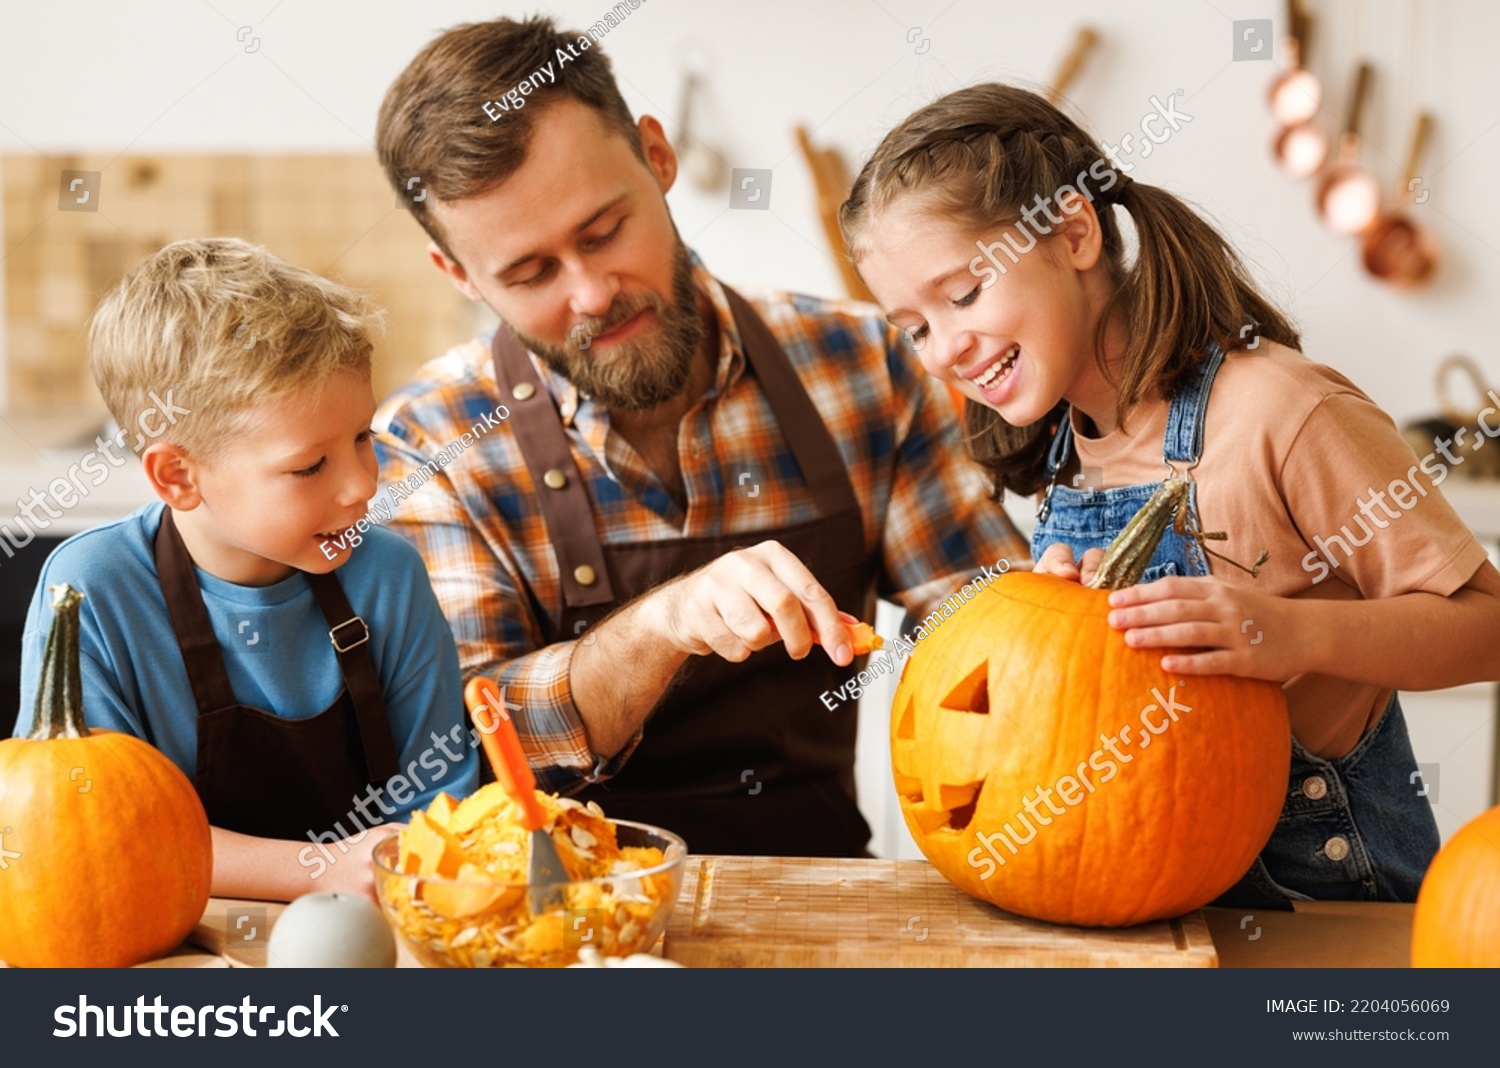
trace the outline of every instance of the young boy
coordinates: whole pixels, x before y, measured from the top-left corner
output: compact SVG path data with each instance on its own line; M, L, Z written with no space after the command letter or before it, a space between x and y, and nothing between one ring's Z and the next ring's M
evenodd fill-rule
M161 502L67 540L48 559L30 607L24 642L20 729L30 723L49 621L47 586L66 582L85 593L80 619L85 716L91 726L129 732L157 746L193 780L213 826L215 895L285 901L314 890L372 893L370 825L403 819L443 790L461 798L477 786L477 757L468 742L455 645L416 550L366 517L378 474L372 441L371 332L378 314L358 295L236 239L206 239L171 243L131 272L96 310L89 339L90 370L119 426L147 430L134 438L144 472Z

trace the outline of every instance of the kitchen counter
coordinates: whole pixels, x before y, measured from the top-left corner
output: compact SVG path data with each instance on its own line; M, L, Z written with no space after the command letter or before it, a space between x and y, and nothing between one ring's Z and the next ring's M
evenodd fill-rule
M1305 967L1408 967L1413 904L1350 902L1298 902L1294 912L1249 912L1238 909L1205 908L1179 925L1192 927L1204 921L1220 968ZM264 967L268 932L286 906L278 903L212 898L201 922L187 943L171 956L143 967ZM685 885L673 919L692 915L694 892L691 879ZM400 947L399 967L420 967L404 947ZM659 951L669 959L675 958L671 930ZM1053 928L1058 938L1048 941L1060 945L1063 936L1081 929ZM846 861L842 864L888 864L881 861ZM955 888L952 894L967 906L968 902ZM1127 935L1129 931L1100 933L1105 936ZM689 863L714 859L694 856Z

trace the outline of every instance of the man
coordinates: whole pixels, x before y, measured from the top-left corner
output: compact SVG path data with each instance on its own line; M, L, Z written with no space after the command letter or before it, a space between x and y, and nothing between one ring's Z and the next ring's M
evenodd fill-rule
M497 678L542 786L598 800L611 816L655 822L681 833L696 852L860 856L870 835L853 798L855 707L819 699L858 673L840 610L867 616L878 592L921 616L997 559L1025 560L1025 546L961 460L950 410L898 333L869 308L780 294L750 304L712 277L681 243L665 202L678 162L657 119L633 120L595 38L536 19L458 26L427 46L389 89L379 117L378 153L394 186L409 193L435 263L468 298L489 304L505 325L427 365L377 414L383 477L398 499L391 524L419 547L456 637L465 674Z

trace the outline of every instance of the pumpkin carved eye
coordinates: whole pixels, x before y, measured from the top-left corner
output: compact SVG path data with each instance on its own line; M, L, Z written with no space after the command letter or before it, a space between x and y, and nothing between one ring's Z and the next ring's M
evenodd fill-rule
M897 792L909 802L914 817L925 832L964 831L973 819L984 777L971 759L989 744L988 739L996 724L989 715L988 662L982 661L949 690L932 711L933 725L922 732L924 739L937 735L937 750L917 746L919 712L913 697L908 697L896 726L894 760ZM967 763L954 760L967 752L972 757Z

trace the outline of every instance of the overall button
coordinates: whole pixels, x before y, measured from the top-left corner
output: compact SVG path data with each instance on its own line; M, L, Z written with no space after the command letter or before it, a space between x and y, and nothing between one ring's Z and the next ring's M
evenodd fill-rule
M1347 840L1341 836L1334 836L1325 843L1324 850L1329 859L1336 861L1340 861L1346 858L1350 852L1350 846Z
M596 582L597 576L595 569L588 565L581 565L574 569L573 574L576 581L581 585L587 587L591 586Z
M553 468L548 470L544 473L543 480L544 484L549 488L556 490L564 488L567 484L567 480L566 475L559 469Z
M1302 789L1305 796L1313 800L1320 800L1328 794L1328 785L1323 777L1315 775L1305 779L1302 785Z
M528 382L521 382L513 387L512 392L513 397L518 400L526 400L532 397L535 393L535 384Z

